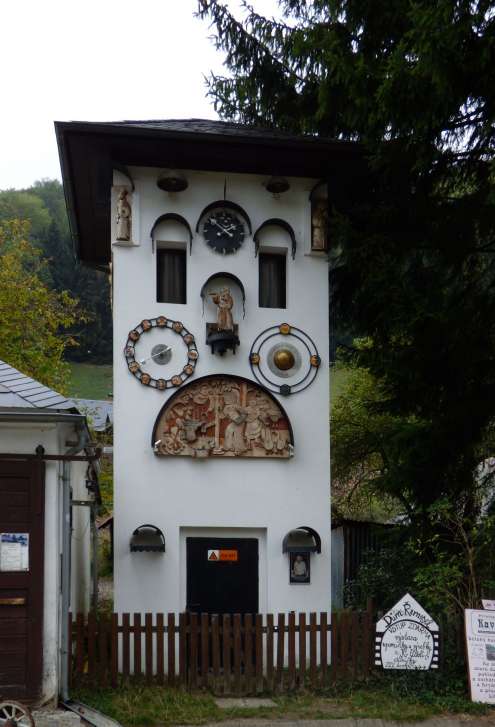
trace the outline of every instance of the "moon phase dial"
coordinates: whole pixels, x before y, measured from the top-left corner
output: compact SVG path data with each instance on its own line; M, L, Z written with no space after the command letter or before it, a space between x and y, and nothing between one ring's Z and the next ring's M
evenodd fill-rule
M305 332L287 323L271 327L260 333L252 345L249 357L252 373L257 380L271 391L286 396L303 391L313 382L317 374L321 361L318 351L314 342Z
M145 319L129 332L127 341L124 350L124 354L129 370L143 385L160 390L179 387L193 374L199 356L194 337L183 325L180 321L174 321L162 316L155 318ZM176 373L170 370L169 363L175 361L180 352L175 351L175 342L180 338L184 347L182 351L183 359L182 369Z

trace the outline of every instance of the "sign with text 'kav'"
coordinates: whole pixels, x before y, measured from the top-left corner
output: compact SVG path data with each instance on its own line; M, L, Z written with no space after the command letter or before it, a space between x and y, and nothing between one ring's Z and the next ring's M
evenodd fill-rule
M438 668L439 648L439 626L411 595L407 594L376 623L375 653L375 664L386 669L409 670L426 670Z
M466 609L465 614L465 627L471 699L476 702L495 704L495 611Z

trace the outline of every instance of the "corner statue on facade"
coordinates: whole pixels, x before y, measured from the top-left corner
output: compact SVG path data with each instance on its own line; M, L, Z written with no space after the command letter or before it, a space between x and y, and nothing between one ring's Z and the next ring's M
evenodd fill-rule
M132 213L130 204L127 198L128 192L125 188L119 191L117 206L116 227L116 239L119 241L130 241L131 237L131 225Z
M215 292L208 292L212 299L212 300L218 308L217 313L217 331L234 331L234 325L232 311L234 301L229 288L223 288L219 293Z

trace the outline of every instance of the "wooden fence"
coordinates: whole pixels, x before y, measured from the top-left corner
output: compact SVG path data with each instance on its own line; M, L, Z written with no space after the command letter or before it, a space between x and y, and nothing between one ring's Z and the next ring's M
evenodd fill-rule
M149 684L176 686L190 689L207 688L220 694L250 694L322 687L339 679L358 679L368 677L372 668L374 645L372 615L367 612L326 613L262 615L217 615L181 613L177 619L175 614L132 614L113 614L107 617L93 615L70 617L71 651L69 655L69 672L72 685L97 683L102 686L116 686L121 678L125 680L142 680Z

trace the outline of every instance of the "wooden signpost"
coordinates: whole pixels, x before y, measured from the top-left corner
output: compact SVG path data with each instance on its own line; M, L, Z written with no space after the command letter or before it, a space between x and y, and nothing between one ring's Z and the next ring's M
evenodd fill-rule
M483 610L465 609L465 627L466 645L470 691L472 701L490 704L495 704L495 611Z
M375 653L375 664L386 669L415 670L426 670L438 668L439 648L439 626L411 595L407 594L376 623Z

